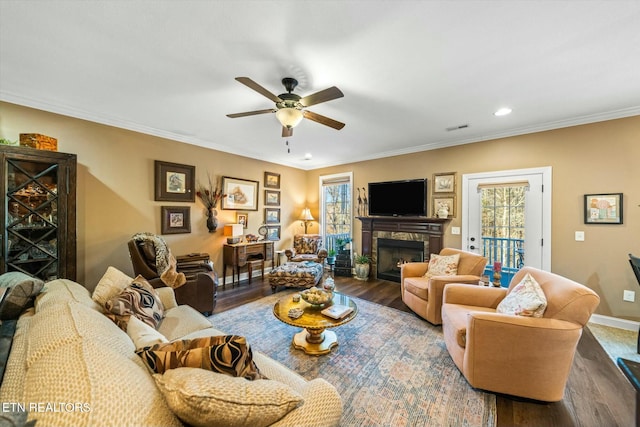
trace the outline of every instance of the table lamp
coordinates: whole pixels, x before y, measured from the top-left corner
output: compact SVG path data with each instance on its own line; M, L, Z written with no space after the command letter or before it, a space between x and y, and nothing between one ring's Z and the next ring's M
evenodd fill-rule
M304 233L307 234L308 226L309 222L314 220L313 216L312 216L309 208L304 208L299 219L303 221L305 230Z
M240 237L243 233L243 228L242 224L228 224L224 226L224 236L232 236L227 238L227 244L235 244L240 242Z

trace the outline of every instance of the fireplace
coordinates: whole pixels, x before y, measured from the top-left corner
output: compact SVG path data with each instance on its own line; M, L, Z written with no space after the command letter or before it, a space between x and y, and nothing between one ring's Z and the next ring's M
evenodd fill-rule
M410 262L420 262L424 260L424 245L422 241L412 241L393 239L377 238L377 262L376 269L378 278L398 282L400 282L400 268L403 263Z

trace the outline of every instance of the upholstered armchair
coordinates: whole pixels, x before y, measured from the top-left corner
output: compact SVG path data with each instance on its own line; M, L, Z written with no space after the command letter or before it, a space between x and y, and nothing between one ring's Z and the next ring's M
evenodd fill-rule
M207 257L199 254L179 256L176 258L172 256L163 238L149 233L137 233L128 242L128 247L133 268L135 275L141 275L155 288L168 286L174 289L177 304L188 305L206 315L210 314L214 310L218 279L212 263Z
M457 273L452 275L437 275L429 277L424 277L429 269L429 262L416 262L406 263L401 266L401 293L402 301L414 312L434 325L442 324L441 310L443 290L448 283L461 283L477 285L488 261L486 257L473 253L451 248L443 248L439 255L444 256L459 255L459 260L457 266Z
M443 330L446 347L456 365L472 387L536 400L552 402L561 400L572 365L576 348L584 326L600 302L598 295L589 288L561 276L530 267L524 267L513 276L508 289L450 284L444 289L444 303L442 308ZM514 289L519 283L529 282L527 273L538 283L546 300L546 307L540 317L530 317L523 315L505 314L497 307ZM517 301L512 297L511 306L516 307L526 307L526 300ZM531 299L531 293L517 291L513 294Z
M293 248L285 250L285 254L288 262L293 262L312 261L322 264L327 256L327 251L323 247L323 243L322 236L318 234L300 234L294 236Z

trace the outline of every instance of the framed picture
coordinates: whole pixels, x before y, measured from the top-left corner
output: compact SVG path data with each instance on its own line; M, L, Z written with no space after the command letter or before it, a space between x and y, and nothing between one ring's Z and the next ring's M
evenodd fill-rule
M222 190L224 195L222 199L222 209L233 210L233 209L250 210L258 211L258 193L259 185L258 181L248 180L222 176Z
M278 224L278 226L267 226L267 231L266 240L280 240L280 236L281 228Z
M446 206L449 213L448 218L454 218L456 215L456 197L457 196L453 195L434 196L432 200L432 217L437 218L438 216L438 211L442 206Z
M170 201L195 202L195 166L186 165L155 160L155 201Z
M236 223L238 224L242 224L244 229L246 229L248 226L248 214L246 213L242 213L238 212L236 215Z
M433 193L455 193L455 184L456 172L449 172L447 173L438 173L433 175Z
M280 187L280 174L269 172L265 172L264 175L264 184L265 188L270 188L279 189Z
M191 207L189 206L161 206L161 234L171 234L190 233L191 231L190 211Z
M280 208L265 208L265 223L270 224L275 224L280 223Z
M603 194L584 194L584 224L623 224L623 193L608 193Z
M265 203L263 203L267 206L279 206L280 204L280 192L278 191L269 190L265 190Z

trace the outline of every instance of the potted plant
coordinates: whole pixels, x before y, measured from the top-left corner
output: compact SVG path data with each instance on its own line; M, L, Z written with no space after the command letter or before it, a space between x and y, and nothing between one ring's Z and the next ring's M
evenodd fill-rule
M351 242L351 238L336 238L334 244L340 254L341 253L346 250L345 249L346 245Z
M370 267L370 257L367 255L361 254L363 255L356 255L354 259L355 263L355 269L356 279L361 280L367 280L369 275Z
M336 253L335 249L331 248L332 249L328 249L327 254L327 263L330 265L335 265Z

